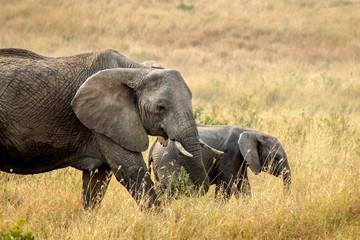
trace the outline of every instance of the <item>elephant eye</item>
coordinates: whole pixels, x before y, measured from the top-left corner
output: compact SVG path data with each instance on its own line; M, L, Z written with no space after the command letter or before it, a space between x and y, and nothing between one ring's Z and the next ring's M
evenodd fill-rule
M164 112L166 109L165 103L161 102L159 103L158 103L156 107L157 109L157 111L162 112Z

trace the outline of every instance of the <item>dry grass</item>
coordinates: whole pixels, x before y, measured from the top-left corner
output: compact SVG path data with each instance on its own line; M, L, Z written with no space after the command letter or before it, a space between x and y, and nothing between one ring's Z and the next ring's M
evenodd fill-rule
M113 180L101 207L95 211L84 211L81 206L81 173L71 168L38 175L24 176L0 173L0 231L6 231L21 217L27 218L24 229L32 231L37 239L276 239L357 239L360 234L360 136L360 69L360 20L359 16L360 2L335 0L323 1L308 0L232 1L157 0L120 2L108 0L96 1L58 1L30 0L8 1L0 0L0 47L22 47L48 56L60 56L101 49L113 48L135 60L155 59L166 67L179 69L193 91L194 109L204 108L203 116L208 116L214 121L251 127L278 137L288 154L294 181L291 196L284 197L280 180L266 174L250 175L253 195L249 201L232 199L227 203L213 201L212 192L200 198L182 198L171 202L158 213L141 212L129 195L119 183Z

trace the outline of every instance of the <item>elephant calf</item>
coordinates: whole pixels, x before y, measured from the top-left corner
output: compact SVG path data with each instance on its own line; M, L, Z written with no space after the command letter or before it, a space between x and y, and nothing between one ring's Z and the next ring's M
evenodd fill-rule
M250 185L248 180L247 169L248 165L256 176L262 171L267 172L277 177L282 175L285 187L291 186L291 176L290 169L286 153L277 138L249 129L233 126L210 126L198 124L198 131L201 139L213 147L224 152L223 154L217 154L206 149L202 149L202 157L203 163L209 175L209 179L211 183L216 185L216 196L221 188L224 197L229 198L233 193L247 195L251 195ZM180 153L171 140L165 148L156 140L149 151L149 168L152 162L156 180L159 181L163 188L168 185L168 177L171 173L178 174L183 161L186 157Z

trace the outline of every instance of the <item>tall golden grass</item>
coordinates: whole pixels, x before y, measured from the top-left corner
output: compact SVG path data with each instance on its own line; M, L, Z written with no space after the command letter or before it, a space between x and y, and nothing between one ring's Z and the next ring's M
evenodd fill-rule
M0 0L0 47L21 47L49 56L61 56L112 48L137 61L156 60L165 67L179 69L192 90L194 110L203 108L202 116L217 122L254 128L277 137L287 152L293 175L293 184L290 196L284 197L281 181L264 173L257 176L250 174L252 197L249 201L231 198L229 202L214 201L212 192L199 198L183 197L164 206L159 213L141 212L125 189L113 178L101 207L95 211L84 211L81 206L81 173L70 168L37 175L24 176L0 173L0 231L7 232L19 217L26 218L24 229L33 232L37 239L332 239L358 239L360 235L360 120L360 34L359 1L330 0L326 1L304 0L269 1L251 0L242 1L144 0L122 2L109 0L91 1Z

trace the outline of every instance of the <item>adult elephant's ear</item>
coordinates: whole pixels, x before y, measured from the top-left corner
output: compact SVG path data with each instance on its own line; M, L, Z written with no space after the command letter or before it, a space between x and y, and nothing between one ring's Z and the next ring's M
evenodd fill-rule
M252 171L255 175L259 174L261 170L261 166L258 152L257 147L259 143L257 136L253 133L249 132L243 132L242 134L241 132L238 142L239 148L242 155Z
M137 152L145 151L148 147L148 138L147 133L143 126L137 109L135 105L134 92L134 88L141 79L141 70L137 69L130 69L115 68L100 71L90 77L81 85L73 99L71 105L78 119L88 128L107 136L117 143L129 150Z

